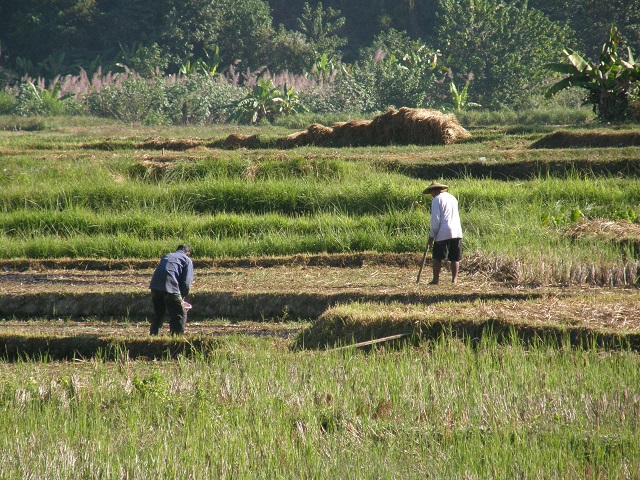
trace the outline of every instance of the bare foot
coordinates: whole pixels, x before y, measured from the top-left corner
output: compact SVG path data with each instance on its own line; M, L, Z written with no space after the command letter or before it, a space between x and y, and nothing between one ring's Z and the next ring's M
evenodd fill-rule
M436 285L440 282L436 281L432 281L428 283L431 285Z

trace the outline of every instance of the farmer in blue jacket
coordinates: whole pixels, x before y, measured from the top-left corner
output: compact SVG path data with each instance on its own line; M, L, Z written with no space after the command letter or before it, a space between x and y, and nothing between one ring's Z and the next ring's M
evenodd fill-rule
M183 298L188 295L194 275L192 261L189 257L191 252L189 244L180 244L175 252L167 254L162 258L154 273L150 283L151 293L154 311L154 315L151 321L150 334L156 336L163 323L164 315L168 312L170 320L170 333L174 335L183 333L186 324L187 312Z

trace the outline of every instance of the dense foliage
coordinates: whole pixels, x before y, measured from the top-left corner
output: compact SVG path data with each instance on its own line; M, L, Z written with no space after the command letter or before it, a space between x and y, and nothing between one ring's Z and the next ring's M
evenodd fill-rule
M621 40L616 28L612 27L610 31L609 38L603 47L598 62L594 63L586 61L578 53L566 48L564 52L567 62L549 64L547 68L568 75L552 86L547 93L549 97L564 89L574 86L588 90L585 103L591 104L595 113L604 121L623 119L632 113L629 105L630 89L637 85L640 80L640 63L636 63L630 49L626 51L626 60L619 50Z
M640 0L605 2L582 0L567 2L508 0L434 0L399 2L388 0L361 1L205 0L27 0L0 3L0 101L0 113L25 113L30 110L15 104L42 100L44 90L54 97L45 101L40 113L78 110L78 104L62 106L55 102L66 96L82 102L84 111L95 111L95 101L88 108L85 95L100 91L105 75L124 75L114 86L132 73L141 78L137 86L155 91L154 121L189 120L189 113L179 116L156 106L166 101L164 83L176 83L176 76L207 72L234 91L212 115L201 116L199 122L255 116L229 110L238 100L250 96L258 81L284 74L282 81L273 78L273 85L285 93L291 86L310 109L322 112L349 111L378 111L390 106L457 109L477 104L487 108L541 106L544 91L555 80L543 65L559 60L565 47L588 57L599 51L613 22L617 25L622 46L639 50ZM73 77L76 85L83 76L91 82L89 89L56 87L62 79ZM176 100L168 109L189 108L194 96ZM464 91L465 103L455 93ZM18 92L31 96L20 99Z

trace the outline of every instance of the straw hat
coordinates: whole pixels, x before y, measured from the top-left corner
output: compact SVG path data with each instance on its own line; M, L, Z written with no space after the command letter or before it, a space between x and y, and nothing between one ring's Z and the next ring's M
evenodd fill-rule
M438 183L439 182L432 182L423 192L423 194L429 194L434 190L445 190L449 188L447 185Z

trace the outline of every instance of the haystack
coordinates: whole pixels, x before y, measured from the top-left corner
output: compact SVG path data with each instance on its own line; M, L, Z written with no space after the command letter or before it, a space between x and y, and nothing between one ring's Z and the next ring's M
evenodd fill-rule
M358 146L403 145L411 144L422 145L450 145L471 135L460 125L454 115L444 114L436 110L414 109L404 107L398 110L391 109L371 120L353 119L346 122L336 122L330 127L315 123L310 125L306 131L297 132L276 140L275 145L281 148L292 148L308 145L335 147ZM232 134L224 141L224 148L256 148L261 145L256 136Z
M436 110L414 109L403 107L398 112L398 118L397 123L403 122L401 128L404 137L406 134L406 143L410 144L425 145L448 145L457 142L458 140L470 137L470 133L460 125L454 115L450 114L445 114Z
M354 119L347 122L337 122L332 125L333 133L331 138L333 146L358 146L373 145L373 139L371 125L371 120Z
M307 141L312 144L321 146L322 145L332 144L332 138L333 130L331 127L327 127L320 124L314 124L309 125L307 132Z
M385 113L374 117L371 123L372 137L378 145L400 144L407 143L401 138L403 129L401 119L398 115L398 111L394 109L390 109Z
M306 145L308 144L308 131L304 130L306 131L301 131L291 134L284 138L282 144L283 148L293 148Z
M604 148L634 146L640 146L640 132L579 132L557 131L543 137L532 144L531 148L549 149L560 148Z
M371 121L363 120L354 120L333 124L333 137L335 146L389 145L393 144L402 145L410 144L423 145L448 145L470 136L469 132L460 125L454 115L444 114L436 110L414 109L403 107L398 110L390 109L385 113L374 117Z
M251 148L255 148L259 146L259 140L257 135L230 134L224 141L224 148L227 149Z

